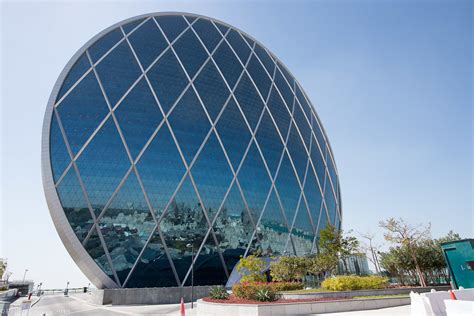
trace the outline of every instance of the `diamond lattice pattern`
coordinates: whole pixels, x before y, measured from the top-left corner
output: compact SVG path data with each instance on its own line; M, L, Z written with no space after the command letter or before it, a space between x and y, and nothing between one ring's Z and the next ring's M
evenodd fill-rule
M314 111L303 91L285 67L263 47L238 30L204 17L168 15L137 19L106 33L82 53L65 78L55 103L51 128L50 148L53 177L64 211L76 236L94 261L118 287L181 286L188 285L192 251L195 259L195 285L224 284L239 258L259 248L264 255L280 255L291 245L297 255L314 251L314 236L329 222L339 227L341 221L339 184L331 150Z

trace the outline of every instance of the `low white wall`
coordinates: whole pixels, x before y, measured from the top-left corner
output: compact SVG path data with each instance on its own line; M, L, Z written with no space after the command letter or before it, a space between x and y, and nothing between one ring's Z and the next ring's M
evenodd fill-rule
M410 304L410 297L394 298L357 299L314 302L283 303L275 304L226 304L205 302L198 299L197 310L197 316L248 316L303 315L315 313L326 313L352 311L376 309L390 307L406 305Z
M347 298L351 298L355 296L367 296L386 295L390 295L407 294L407 297L411 292L424 293L429 292L433 289L437 291L446 291L451 288L448 286L436 286L434 287L423 287L401 288L378 289L368 290L339 291L335 292L313 292L301 293L283 292L282 297L286 299L303 299L322 298L326 297Z

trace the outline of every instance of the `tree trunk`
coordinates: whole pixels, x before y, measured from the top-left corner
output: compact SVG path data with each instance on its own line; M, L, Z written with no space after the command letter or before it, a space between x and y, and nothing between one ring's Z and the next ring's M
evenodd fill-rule
M425 277L419 265L417 260L416 255L412 249L411 254L415 264L416 272L418 276L420 283L421 286L423 287L427 287L427 286L426 282Z

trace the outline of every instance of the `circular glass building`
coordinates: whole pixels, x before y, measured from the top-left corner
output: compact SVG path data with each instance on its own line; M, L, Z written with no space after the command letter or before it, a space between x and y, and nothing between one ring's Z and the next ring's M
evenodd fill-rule
M99 288L182 286L190 284L191 260L195 260L195 285L224 284L240 257L253 253L265 255L302 255L315 252L318 232L329 223L341 226L341 208L339 182L332 152L318 116L300 85L281 62L260 43L234 27L207 17L177 13L159 13L132 18L108 28L89 41L74 55L61 74L51 94L44 120L42 147L42 172L47 201L56 228L67 250L88 278Z

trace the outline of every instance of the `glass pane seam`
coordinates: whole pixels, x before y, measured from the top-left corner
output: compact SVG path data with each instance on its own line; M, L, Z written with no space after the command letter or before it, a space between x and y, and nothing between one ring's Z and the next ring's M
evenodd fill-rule
M129 279L134 271L137 264L143 253L150 241L153 237L156 231L158 225L155 222L155 225L147 239L139 254L127 276L124 281L122 285L122 288L126 287L127 284Z
M160 228L159 223L157 229L157 230L159 234L162 245L165 251L166 257L167 255L168 260L173 272L177 286L180 287L182 286L181 281L178 275L173 261L171 255L169 251L166 243Z
M65 169L60 176L56 183L54 185L56 189L60 184L63 179L66 175L72 166L72 161L70 161Z
M84 78L92 71L92 67L90 67L76 82L72 85L54 105L54 107L56 107L57 108L70 93L75 89L77 85L81 83ZM58 89L58 93L59 95L59 91Z
M73 158L74 161L77 161L81 155L92 141L98 133L102 128L103 126L107 121L111 115L111 112L108 112L106 116L104 118L95 129L81 147Z
M120 287L121 285L115 269L112 264L112 260L109 252L106 246L104 238L103 238L101 230L99 228L97 219L95 215L92 207L84 184L78 168L75 162L73 162L73 166L76 172L77 177L82 191L89 209L94 224L97 228L97 233L100 240L110 268L112 270L115 280L116 284Z
M91 217L93 221L93 227L97 225L97 220L94 213L87 193L78 168L74 160L72 159L73 157L72 151L69 144L68 139L64 131L61 119L57 110L54 110L54 115L56 115L57 122L61 132L68 152L71 158L73 167L78 181L80 185L82 193L87 204ZM112 261L109 253L107 248L106 248L104 240L102 234L98 228L97 231L103 249L107 259L109 265L113 273L115 280L112 280L120 287L120 283L117 275L112 265ZM88 253L90 260L94 261L93 260ZM94 262L94 264L98 264Z
M123 26L127 24L124 24L120 25L120 29L121 28L124 35L124 36L128 36L127 37L131 35L139 29L147 22L153 17L151 16L149 16L147 17L137 25L130 31L129 30L128 35L125 31L124 33ZM135 20L131 21L129 22L132 22L137 21Z

